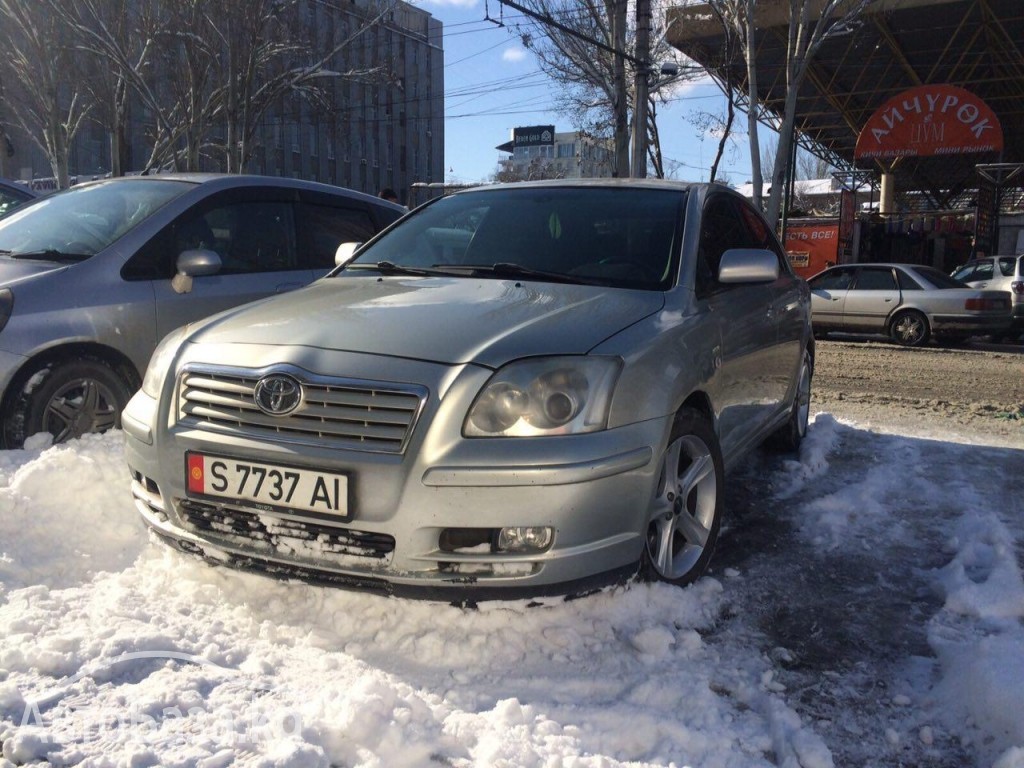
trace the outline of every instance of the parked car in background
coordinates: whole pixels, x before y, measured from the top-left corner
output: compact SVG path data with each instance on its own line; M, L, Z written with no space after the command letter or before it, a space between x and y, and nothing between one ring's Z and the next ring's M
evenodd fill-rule
M1011 292L1013 323L1009 334L998 335L1018 337L1024 332L1024 255L1004 255L973 259L953 272L952 277L972 287L1005 290Z
M971 288L931 267L918 265L880 263L842 265L829 268L809 279L812 295L812 316L815 333L819 335L835 332L884 334L900 345L921 346L934 337L938 340L961 340L973 335L1005 332L1011 324L1010 295L1005 291Z
M719 185L594 180L493 186L467 190L423 205L357 252L354 261L303 290L227 312L172 333L155 352L143 385L124 411L123 425L136 505L149 526L178 547L221 562L346 585L462 598L574 592L635 574L680 585L696 579L708 566L722 519L723 474L770 435L792 450L806 431L813 360L809 293L763 218L739 195Z
M302 286L325 274L333 266L336 247L344 241L368 239L403 214L402 208L374 197L326 185L279 178L221 175L161 175L112 179L82 184L44 198L0 220L0 409L3 447L19 447L32 433L49 432L56 441L119 425L120 413L137 386L154 347L163 336L179 326L236 305Z
M0 217L4 216L25 203L34 199L38 196L36 192L26 185L16 183L0 179Z

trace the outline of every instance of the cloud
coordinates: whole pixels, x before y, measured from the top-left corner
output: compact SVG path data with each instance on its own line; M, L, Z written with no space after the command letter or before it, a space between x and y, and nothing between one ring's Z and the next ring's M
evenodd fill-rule
M510 48L505 50L502 55L502 59L507 62L519 62L525 59L527 55L527 51L521 47L516 47L514 48Z

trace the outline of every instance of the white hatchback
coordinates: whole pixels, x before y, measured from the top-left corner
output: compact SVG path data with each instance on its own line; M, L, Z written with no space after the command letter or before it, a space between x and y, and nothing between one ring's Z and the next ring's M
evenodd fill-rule
M1011 292L1013 321L1012 334L1014 338L1019 338L1024 329L1024 254L1017 255L999 255L971 260L953 272L952 277L972 287L1005 290Z

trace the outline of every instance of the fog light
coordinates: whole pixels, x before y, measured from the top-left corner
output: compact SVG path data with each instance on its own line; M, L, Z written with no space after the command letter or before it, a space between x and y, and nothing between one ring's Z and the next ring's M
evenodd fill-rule
M549 527L512 527L501 529L498 539L498 551L517 552L537 552L546 549L551 545L553 538L553 529Z

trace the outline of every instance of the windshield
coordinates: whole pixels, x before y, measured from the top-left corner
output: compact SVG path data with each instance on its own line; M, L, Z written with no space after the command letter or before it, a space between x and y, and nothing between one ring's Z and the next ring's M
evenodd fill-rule
M514 187L456 194L416 211L361 252L345 270L372 269L384 274L445 274L586 283L634 288L666 290L674 281L685 198L685 191L626 187Z
M193 184L181 181L136 179L109 181L77 187L39 199L29 206L15 211L0 221L0 254L15 258L31 258L59 260L83 260L104 249L168 202L192 188Z

